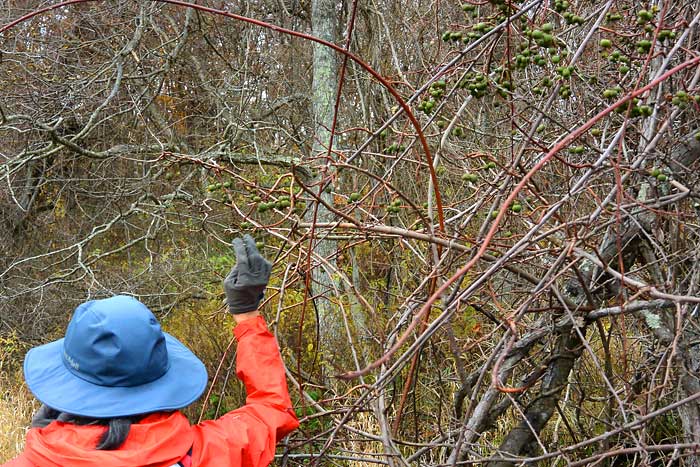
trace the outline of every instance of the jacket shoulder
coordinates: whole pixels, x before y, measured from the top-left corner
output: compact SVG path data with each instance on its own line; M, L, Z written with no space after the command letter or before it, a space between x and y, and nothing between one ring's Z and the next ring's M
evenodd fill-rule
M24 455L21 455L1 465L0 467L37 467L32 463L26 459Z

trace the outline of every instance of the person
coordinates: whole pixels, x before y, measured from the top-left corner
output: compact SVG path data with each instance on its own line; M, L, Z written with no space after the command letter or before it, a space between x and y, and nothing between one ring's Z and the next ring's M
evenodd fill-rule
M273 460L276 443L299 426L287 390L285 373L278 346L258 309L270 275L271 265L260 254L252 237L233 240L237 262L224 281L227 305L237 324L233 331L237 339L236 372L246 387L246 405L217 418L193 426L179 410L197 400L204 391L208 380L205 366L185 345L163 331L151 311L135 298L122 295L82 303L74 312L63 339L31 349L25 359L24 369L27 386L43 405L34 416L23 453L1 467L62 467L77 466L124 467L148 466L153 467L213 467L266 466Z

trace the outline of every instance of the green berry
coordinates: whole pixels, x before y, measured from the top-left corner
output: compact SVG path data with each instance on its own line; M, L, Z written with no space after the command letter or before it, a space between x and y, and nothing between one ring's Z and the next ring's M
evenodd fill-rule
M357 192L354 192L349 195L349 197L350 201L355 202L361 199L361 194Z
M601 39L600 42L600 46L603 48L608 48L612 47L612 41L609 39Z
M511 208L511 211L515 213L518 213L522 211L522 205L517 203L515 204L513 204Z

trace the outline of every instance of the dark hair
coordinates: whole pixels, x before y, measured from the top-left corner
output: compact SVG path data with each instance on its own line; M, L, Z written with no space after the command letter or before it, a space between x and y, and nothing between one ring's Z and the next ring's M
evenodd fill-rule
M83 417L59 411L45 405L42 405L34 415L32 419L32 427L37 427L42 428L54 421L58 421L80 425L102 425L106 427L105 431L101 435L96 446L96 450L115 450L121 447L128 437L132 424L140 420L144 416L140 415L122 418L102 419Z
M107 427L100 438L96 450L115 450L122 446L128 437L133 420L132 418L114 418L106 421Z

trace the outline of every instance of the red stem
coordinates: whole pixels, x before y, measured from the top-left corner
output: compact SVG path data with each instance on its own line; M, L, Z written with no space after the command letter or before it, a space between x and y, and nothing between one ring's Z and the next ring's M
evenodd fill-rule
M553 158L555 154L580 136L600 120L622 105L653 88L674 74L686 68L700 63L700 55L674 67L645 86L632 92L597 114L557 143L520 181L502 205L490 229L475 256L444 283L427 301L418 312L403 334L387 353L363 369L358 371L349 372L338 376L344 379L349 379L364 375L388 361L399 348L404 345L409 336L438 299L444 294L451 285L466 273L479 261L486 251L511 203L529 180Z

